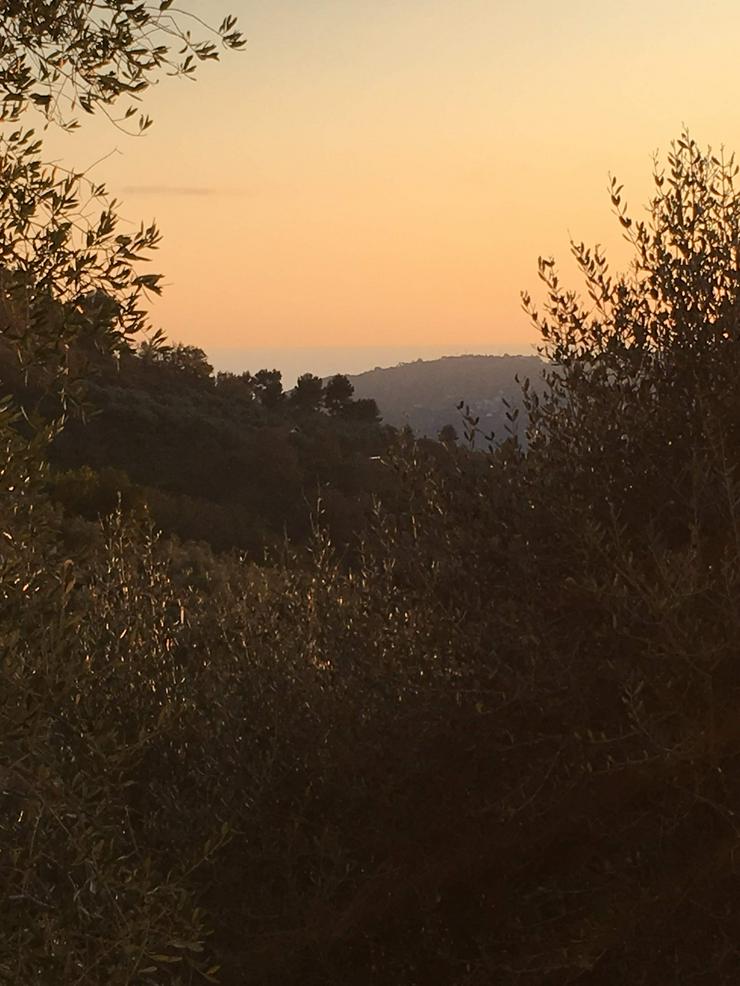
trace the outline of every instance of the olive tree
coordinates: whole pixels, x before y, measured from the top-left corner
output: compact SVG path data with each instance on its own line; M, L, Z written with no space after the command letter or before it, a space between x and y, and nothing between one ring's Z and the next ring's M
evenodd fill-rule
M655 161L654 193L645 218L635 219L627 213L622 187L612 178L609 195L621 228L632 247L633 261L625 273L613 274L603 250L572 242L572 251L585 283L585 297L562 285L553 259L541 257L538 270L547 290L544 310L539 312L527 293L523 303L543 337L540 352L548 358L550 387L543 398L529 395L531 449L547 447L549 456L560 455L573 484L603 516L615 513L628 519L651 515L678 538L685 537L697 510L697 496L712 501L706 485L715 465L724 476L737 459L740 419L736 385L740 369L740 193L734 184L738 171L733 157L702 150L686 132L672 145L665 168ZM592 495L597 487L601 492L598 508Z
M123 0L0 0L0 233L0 677L0 981L4 983L214 983L217 969L206 948L208 927L188 885L192 875L227 838L223 819L213 809L196 834L178 793L161 789L142 807L154 788L157 771L147 759L156 733L165 756L184 719L166 700L146 709L131 701L131 687L146 696L169 676L159 668L145 685L140 669L111 651L117 640L128 639L136 621L144 618L147 645L134 648L141 656L169 655L175 642L158 638L153 628L182 609L176 594L161 596L148 576L137 595L137 576L110 541L109 563L83 574L85 551L73 551L65 540L62 519L44 489L46 441L53 427L29 427L28 406L21 415L4 396L19 368L39 393L74 395L74 380L86 351L97 350L109 358L126 348L147 325L144 300L160 290L159 275L141 270L160 240L155 224L125 230L103 184L43 163L41 142L28 123L26 111L36 107L51 121L72 128L74 108L111 114L120 97L137 101L162 70L191 76L196 61L218 57L214 43L193 40L164 0L157 8ZM96 639L80 636L111 593L119 598L120 630L104 615ZM217 31L226 47L241 47L242 41L228 17ZM193 836L170 852L180 818ZM192 781L192 761L188 760L183 792ZM192 675L179 674L186 689L192 687ZM135 115L130 105L122 119Z
M136 115L136 104L162 73L193 77L198 62L219 58L219 47L237 49L245 43L231 15L212 31L191 12L171 10L171 0L152 5L128 0L102 0L80 3L75 0L0 0L0 120L7 125L0 133L0 345L5 357L41 372L44 387L52 380L64 382L63 393L70 394L69 379L81 346L115 354L149 326L144 303L148 294L160 292L160 275L142 271L138 265L148 262L161 237L154 223L122 231L117 202L108 197L105 185L89 181L84 174L46 165L41 158L42 143L26 124L27 110L36 107L51 121L69 130L78 124L71 114L79 107L87 113L103 112L118 125ZM193 37L189 28L191 21L218 40ZM118 118L112 114L123 97L130 103ZM139 133L151 124L149 116L139 114Z
M233 16L226 16L217 28L212 29L193 13L172 7L173 0L151 4L135 0L4 0L0 4L0 99L3 120L15 120L30 104L43 110L47 117L71 129L78 125L70 115L79 107L88 114L100 110L107 114L122 97L132 100L122 116L124 120L136 115L136 104L162 71L192 78L199 61L218 60L220 48L241 49L245 43ZM193 23L210 37L193 37L190 27ZM149 117L141 115L138 122L141 130L149 126Z

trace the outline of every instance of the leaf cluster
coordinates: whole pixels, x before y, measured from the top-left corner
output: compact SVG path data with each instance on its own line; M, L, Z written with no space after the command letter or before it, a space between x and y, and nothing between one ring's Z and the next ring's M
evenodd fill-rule
M141 304L145 294L160 292L159 275L140 273L138 267L157 247L160 237L154 224L123 233L115 199L109 199L104 185L88 182L81 173L68 173L43 164L38 157L40 146L32 130L17 130L0 137L0 341L5 352L12 352L25 370L36 369L48 388L80 373L73 361L82 359L86 350L116 353L128 348L133 337L147 327L147 315Z
M137 0L102 0L80 3L75 0L2 0L0 11L0 114L5 121L16 121L30 105L42 110L47 118L71 130L79 125L72 115L78 107L90 114L100 110L120 125L137 114L137 103L162 72L192 79L200 62L219 59L219 49L241 49L246 44L233 16L228 16L213 30L190 11L173 8L171 0L150 4ZM131 101L121 117L111 116L112 107L123 98ZM191 21L216 40L194 37L188 25ZM138 119L138 133L148 130L152 120L141 112Z

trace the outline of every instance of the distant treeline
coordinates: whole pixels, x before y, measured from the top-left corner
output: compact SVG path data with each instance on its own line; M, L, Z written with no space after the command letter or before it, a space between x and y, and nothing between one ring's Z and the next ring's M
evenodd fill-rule
M70 517L92 521L113 511L119 503L126 510L148 510L159 529L187 540L204 541L216 549L239 548L260 559L267 548L274 552L285 542L304 544L319 516L337 545L355 548L377 500L392 508L399 491L396 476L382 458L398 437L395 429L382 423L375 400L354 397L352 383L342 374L326 380L304 373L290 392L283 391L280 371L272 368L238 374L214 372L202 348L169 344L158 338L133 351L106 358L92 349L78 357L86 370L76 386L82 413L72 413L50 449L49 490ZM27 384L7 351L0 364L3 380L24 402L49 418L59 412L39 385ZM454 444L457 435L448 431L442 437ZM86 527L81 523L77 533L84 538Z

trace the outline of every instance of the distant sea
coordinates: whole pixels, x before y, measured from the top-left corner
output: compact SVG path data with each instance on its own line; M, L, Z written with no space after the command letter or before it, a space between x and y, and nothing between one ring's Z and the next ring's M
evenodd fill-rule
M254 373L261 368L278 369L282 372L283 384L286 389L293 387L299 375L309 372L323 378L338 373L353 375L379 367L390 367L407 362L438 359L446 356L479 355L533 354L533 347L528 349L520 343L507 346L486 346L479 343L457 345L316 347L278 348L263 347L219 348L208 349L208 356L216 370L226 370L237 373L248 370Z

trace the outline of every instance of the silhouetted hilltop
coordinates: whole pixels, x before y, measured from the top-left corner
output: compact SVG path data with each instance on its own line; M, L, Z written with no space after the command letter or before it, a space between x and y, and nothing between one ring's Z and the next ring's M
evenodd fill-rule
M480 417L479 427L487 434L493 431L498 439L504 436L507 422L504 401L521 408L521 388L515 377L522 381L528 377L534 386L541 376L544 363L537 356L507 355L463 355L428 361L420 360L387 368L379 368L349 377L359 398L375 398L385 422L400 428L408 423L417 434L436 437L444 426L452 425L460 431L460 414L456 406L462 401L469 405L472 412Z

